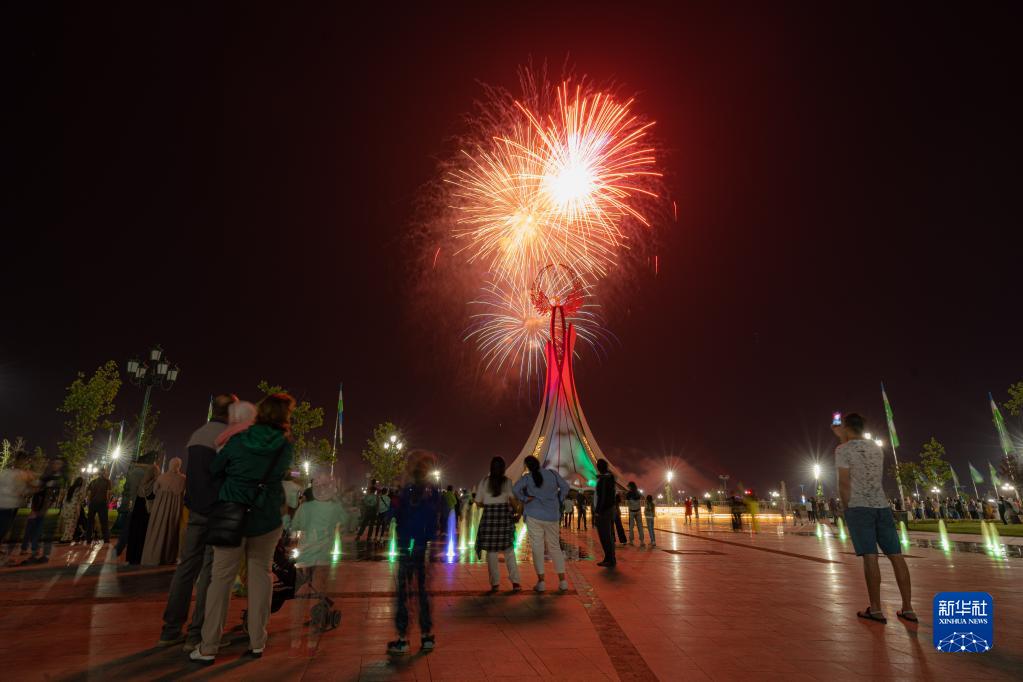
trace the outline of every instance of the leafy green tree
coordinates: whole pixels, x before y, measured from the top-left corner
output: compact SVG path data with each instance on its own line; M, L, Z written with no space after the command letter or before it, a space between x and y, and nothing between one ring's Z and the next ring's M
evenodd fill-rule
M897 467L893 464L890 469L891 473L899 482L905 491L912 492L912 488L917 484L922 482L920 467L917 463L910 461L902 461Z
M122 382L119 375L117 363L112 360L97 369L93 375L87 379L83 372L79 372L76 378L68 388L63 403L58 411L70 416L64 423L65 439L58 443L58 448L67 461L72 471L76 469L86 457L92 445L95 431L99 428L109 428L110 424L105 418L114 411L114 402Z
M324 409L320 407L314 407L307 401L296 401L296 406L292 414L291 429L296 459L298 461L308 460L315 463L325 463L330 461L331 453L330 443L324 438L312 438L309 433L323 426L324 420ZM258 390L265 395L289 391L280 385L272 385L263 379L257 386Z
M1009 386L1008 391L1010 398L1007 402L1002 404L1011 415L1023 418L1023 380Z
M363 459L368 463L373 477L385 485L389 485L399 479L406 466L408 455L408 448L396 426L390 422L384 422L375 427L372 438L367 441L367 445L362 454Z
M923 449L919 456L920 460L917 465L919 472L919 479L926 484L941 487L952 478L950 464L945 458L945 447L933 437L923 445Z

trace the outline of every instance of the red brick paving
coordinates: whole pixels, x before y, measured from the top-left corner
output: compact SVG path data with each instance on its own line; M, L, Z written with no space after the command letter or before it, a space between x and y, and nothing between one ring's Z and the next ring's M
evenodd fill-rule
M360 560L349 542L329 586L343 614L341 628L316 637L303 625L310 602L294 599L271 618L269 648L261 661L239 659L248 641L236 631L212 668L195 667L178 648L155 649L171 568L132 570L113 564L108 549L62 548L46 566L0 569L0 654L6 679L19 680L235 680L351 680L628 679L707 680L1018 679L1023 666L1023 586L1023 560L913 547L910 562L920 626L906 625L893 617L900 600L889 568L883 568L885 609L890 618L887 626L856 620L855 611L867 604L860 566L849 545L836 538L798 535L764 523L759 534L731 533L723 526L682 526L672 519L663 520L658 549L621 548L618 569L610 573L594 565L600 553L592 534L563 531L563 539L573 553L579 547L584 559L568 562L573 591L566 595L528 593L533 573L525 550L520 558L527 594L483 597L487 582L485 563L432 564L437 651L390 660L383 651L393 635L393 565L385 560ZM930 600L936 591L979 589L995 597L995 647L986 654L941 654L931 647ZM239 625L244 599L235 599L229 612L228 627Z

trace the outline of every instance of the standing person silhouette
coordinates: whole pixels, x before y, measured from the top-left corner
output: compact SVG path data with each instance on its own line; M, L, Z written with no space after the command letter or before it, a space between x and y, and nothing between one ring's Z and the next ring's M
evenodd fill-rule
M443 502L439 491L428 484L428 473L435 468L436 460L431 454L423 452L412 458L409 465L410 482L394 493L395 500L394 511L397 543L399 550L395 619L398 639L388 643L387 652L391 654L405 654L410 648L407 638L409 615L408 602L413 581L416 583L422 651L429 652L435 648L435 637L432 631L431 606L428 593L427 577L427 545L436 539L439 514Z
M579 491L576 505L578 514L576 529L588 530L587 521L587 512L592 503L592 498L588 496L584 491Z
M631 481L628 484L628 491L626 495L627 506L629 518L629 545L634 544L634 530L638 529L641 547L645 546L644 535L642 520L642 497L635 482Z
M852 413L844 416L841 424L831 426L840 443L835 452L839 492L849 532L857 556L862 556L869 598L868 608L857 613L858 617L886 624L880 601L880 574L877 551L878 545L891 562L902 599L902 608L897 613L898 617L911 622L918 620L911 603L911 581L907 565L902 553L893 515L882 486L884 454L880 447L863 437L865 422L862 416Z
M614 520L618 515L614 476L610 473L608 463L603 459L599 459L597 463L598 477L594 497L594 522L604 554L604 559L596 565L613 569L616 565L614 534Z
M514 486L515 495L524 503L527 530L530 539L534 565L538 581L534 589L539 594L546 590L544 566L544 547L553 561L559 580L559 591L563 592L569 588L565 573L564 556L560 546L559 524L561 503L570 488L568 483L557 473L550 469L541 469L539 459L530 455L524 460L528 471Z
M505 463L503 458L496 456L491 460L489 475L480 481L476 489L475 504L483 508L482 516L477 530L475 548L478 557L481 551L487 551L488 574L491 586L490 594L496 593L499 589L500 580L499 565L499 555L503 554L513 593L521 590L519 572L515 555L514 540L515 522L523 507L513 492L511 480L505 475Z

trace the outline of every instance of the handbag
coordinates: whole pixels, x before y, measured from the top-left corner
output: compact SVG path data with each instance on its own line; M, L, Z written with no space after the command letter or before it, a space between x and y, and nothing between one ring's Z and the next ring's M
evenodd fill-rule
M240 502L218 500L213 506L207 521L206 535L205 542L209 545L223 547L239 547L243 539L243 532L247 518L252 509L252 505ZM275 467L284 449L282 447L275 455L265 473L257 485L259 492L256 499L265 491L267 479Z

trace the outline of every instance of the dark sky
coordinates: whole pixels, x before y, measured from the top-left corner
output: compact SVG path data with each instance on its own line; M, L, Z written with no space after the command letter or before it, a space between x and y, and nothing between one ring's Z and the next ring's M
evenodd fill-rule
M997 461L999 451L985 396L1023 378L1020 351L1019 217L1021 152L1017 12L1009 3L956 8L788 4L683 7L522 2L444 10L383 4L375 16L341 8L255 10L250 3L193 7L66 5L63 10L16 2L5 11L10 66L4 101L18 123L6 129L3 269L6 282L0 352L0 433L54 450L62 419L55 411L74 372L128 357L159 341L183 370L174 391L155 395L162 438L175 453L204 417L210 391L232 390L253 399L259 378L284 384L299 396L330 408L343 379L347 409L343 461L354 462L374 423L393 419L412 445L437 450L458 484L477 481L492 453L515 457L531 427L537 405L486 395L488 383L455 379L476 367L442 362L435 343L461 344L462 330L438 318L427 331L411 285L418 256L406 237L418 200L485 82L513 89L519 64L570 59L578 72L624 84L657 127L669 195L678 203L679 223L660 225L660 275L642 280L611 328L619 340L602 362L580 361L577 380L591 426L606 453L648 487L657 483L669 455L682 461L683 487L702 490L721 472L760 488L810 481L810 457L829 448L831 410L861 410L883 431L879 381L886 380L907 458L931 435L944 442L954 463ZM137 413L142 392L127 385L118 400L118 418Z

